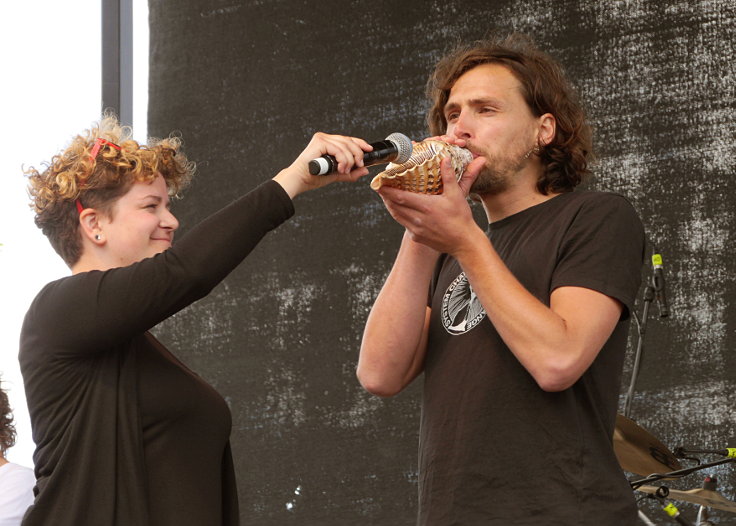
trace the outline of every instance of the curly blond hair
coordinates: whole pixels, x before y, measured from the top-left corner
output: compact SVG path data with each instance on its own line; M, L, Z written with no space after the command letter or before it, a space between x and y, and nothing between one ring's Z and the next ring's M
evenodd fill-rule
M188 161L181 149L181 139L173 135L163 139L149 139L148 145L142 145L132 139L131 127L121 125L114 114L107 112L100 121L80 135L75 136L68 147L53 157L41 173L33 167L23 171L29 179L29 194L31 198L31 207L35 212L35 223L48 238L53 248L71 268L80 258L82 253L82 241L79 225L78 201L83 208L94 208L111 218L114 202L122 196L137 182L152 183L159 174L164 178L171 196L176 198L189 182L194 172L194 164ZM97 143L101 143L94 159L91 154Z

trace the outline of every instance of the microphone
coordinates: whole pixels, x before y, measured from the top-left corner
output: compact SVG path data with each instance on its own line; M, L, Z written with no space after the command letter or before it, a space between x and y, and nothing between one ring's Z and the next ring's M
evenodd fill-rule
M669 317L669 310L665 292L665 283L662 256L654 249L652 257L652 264L653 268L652 285L654 289L656 299L661 317Z
M413 145L411 141L407 136L400 133L392 133L383 141L372 143L373 151L364 153L363 162L365 167L383 163L395 162L398 164L406 162L409 158L413 150ZM334 156L327 154L309 162L309 172L313 175L329 175L336 172L338 164Z

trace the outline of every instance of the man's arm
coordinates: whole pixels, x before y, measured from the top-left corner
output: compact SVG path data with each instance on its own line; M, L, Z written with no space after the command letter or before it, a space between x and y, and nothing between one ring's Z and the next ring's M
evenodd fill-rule
M409 227L405 234L395 263L369 315L363 337L357 371L358 380L369 392L382 396L396 395L408 385L423 371L430 315L431 311L427 305L427 297L433 272L440 253L429 246L416 241ZM465 196L482 167L484 160L480 158L467 166L459 184L454 180L454 170L450 168L456 190ZM393 216L392 207L381 192L387 207ZM393 217L406 226L397 216Z
M551 293L549 308L525 289L502 262L484 234L472 249L459 252L456 256L498 333L519 361L544 391L561 391L573 385L591 364L613 331L620 318L623 307L619 301L594 290L578 287L559 287Z
M397 394L413 381L423 370L430 310L426 304L427 294L433 270L439 255L436 251L413 241L405 234L395 263L371 310L364 332L357 370L358 379L366 390L380 396L391 396Z

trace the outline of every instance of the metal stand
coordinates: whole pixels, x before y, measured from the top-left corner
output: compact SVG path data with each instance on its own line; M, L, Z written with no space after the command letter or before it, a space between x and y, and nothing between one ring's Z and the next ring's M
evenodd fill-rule
M680 478L702 469L729 463L736 462L736 458L728 458L680 470L661 474L659 473L654 473L644 478L630 482L632 489L636 489L648 483L649 483L664 479Z
M646 331L650 305L654 299L655 289L651 284L647 284L644 290L644 304L641 321L635 311L633 313L637 326L638 340L634 363L629 387L625 399L623 415L629 418L630 414L633 395L636 383L641 366L643 356L644 338Z
M639 519L647 526L656 526L640 509L638 512Z

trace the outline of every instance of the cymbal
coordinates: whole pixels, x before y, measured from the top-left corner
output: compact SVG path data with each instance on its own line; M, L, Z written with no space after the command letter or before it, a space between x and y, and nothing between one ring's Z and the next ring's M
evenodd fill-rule
M722 510L736 513L736 503L725 498L718 492L702 488L697 488L689 490L678 490L669 488L668 499L684 501ZM636 489L645 493L654 494L658 488L657 486L642 486Z
M616 421L613 438L614 451L621 467L625 470L640 475L647 476L653 473L665 473L682 469L680 462L662 443L632 420L618 413Z

